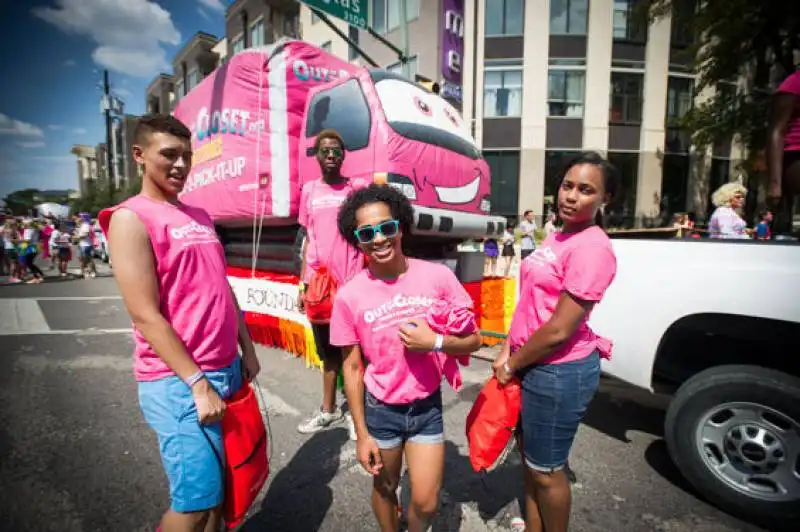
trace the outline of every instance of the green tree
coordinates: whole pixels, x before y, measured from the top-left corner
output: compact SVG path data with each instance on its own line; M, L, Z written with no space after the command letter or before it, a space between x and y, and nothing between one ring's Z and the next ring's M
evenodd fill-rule
M769 106L775 83L795 70L794 51L800 50L800 1L769 0L643 0L642 13L648 15L651 20L658 20L669 14L673 16L672 24L688 24L696 38L695 43L685 52L694 58L694 68L698 75L697 92L710 88L719 89L707 101L696 105L680 122L692 135L694 145L701 148L738 138L747 149L747 156L742 169L757 183L763 175L763 154L766 142L766 129ZM741 80L740 87L734 91L730 84Z
M36 198L40 191L37 189L31 188L12 192L5 196L3 199L7 209L10 210L13 215L22 216L30 214L30 212L37 203Z

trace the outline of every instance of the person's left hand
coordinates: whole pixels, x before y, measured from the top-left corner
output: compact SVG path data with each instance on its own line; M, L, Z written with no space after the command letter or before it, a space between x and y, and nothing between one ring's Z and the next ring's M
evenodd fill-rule
M514 375L506 370L506 363L501 364L499 365L495 363L493 366L495 376L500 384L504 386L511 381Z
M247 382L251 382L257 376L260 371L260 364L254 350L252 351L246 350L242 356L242 371L243 377Z
M416 318L410 319L400 327L398 334L403 344L410 351L427 352L434 350L436 339L436 335L424 319Z

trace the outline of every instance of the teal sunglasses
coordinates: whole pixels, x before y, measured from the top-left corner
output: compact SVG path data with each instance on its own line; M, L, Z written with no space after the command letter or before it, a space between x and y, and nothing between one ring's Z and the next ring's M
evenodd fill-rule
M387 239L395 237L399 232L399 221L393 219L391 220L387 220L373 226L369 225L362 226L356 229L354 233L359 243L366 244L373 242L376 237L379 233Z

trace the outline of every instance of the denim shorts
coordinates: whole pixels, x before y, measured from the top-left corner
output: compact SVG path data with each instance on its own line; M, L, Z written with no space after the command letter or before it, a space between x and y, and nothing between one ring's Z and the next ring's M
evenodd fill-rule
M157 380L138 383L139 402L145 419L157 435L162 462L169 483L172 511L183 513L202 511L217 507L222 503L224 494L222 469L220 459L224 460L221 427L219 423L200 426L191 389L177 375ZM238 355L231 365L216 371L207 371L206 375L210 384L223 399L227 399L238 390L242 382L240 359Z
M583 359L560 364L549 364L535 365L526 369L522 376L522 402L521 423L525 461L527 466L536 471L548 473L560 470L565 466L579 425L599 385L600 371L600 356L595 352Z
M439 389L429 396L406 405L396 405L385 403L373 396L369 391L365 391L365 417L369 434L376 442L379 448L385 450L398 448L405 442L424 444L440 444L444 442L444 431L441 390Z

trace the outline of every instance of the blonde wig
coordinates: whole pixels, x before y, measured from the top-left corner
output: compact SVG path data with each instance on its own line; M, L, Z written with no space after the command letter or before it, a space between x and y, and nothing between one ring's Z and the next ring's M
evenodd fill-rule
M735 182L731 182L723 185L716 190L712 195L711 199L714 206L717 207L729 206L735 195L739 193L746 197L747 193L747 189L739 183Z

